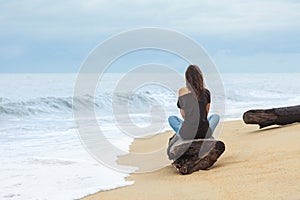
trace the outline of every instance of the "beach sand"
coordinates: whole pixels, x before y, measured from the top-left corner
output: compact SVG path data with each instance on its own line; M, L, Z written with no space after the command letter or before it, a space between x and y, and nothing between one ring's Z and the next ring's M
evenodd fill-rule
M224 153L210 170L196 172L190 175L181 175L170 165L156 171L145 173L134 173L127 179L136 181L133 185L97 193L83 198L85 200L103 200L126 199L133 200L140 199L163 200L172 199L176 200L189 199L293 199L300 199L300 123L284 126L272 126L259 130L257 125L246 125L241 121L230 121L224 123L222 135L218 138L225 143L226 149ZM167 145L168 139L173 133L172 131L157 135L149 140L135 140L130 148L131 152L139 151L140 152L147 151ZM126 163L126 156L119 159L118 163ZM154 162L151 160L146 160L143 162Z

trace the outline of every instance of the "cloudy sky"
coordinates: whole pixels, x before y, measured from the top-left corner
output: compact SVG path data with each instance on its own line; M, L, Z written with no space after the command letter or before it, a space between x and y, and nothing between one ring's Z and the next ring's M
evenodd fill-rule
M77 72L81 64L93 48L107 38L124 31L144 27L156 27L172 29L187 35L201 44L212 58L221 72L244 72L248 73L255 72L300 72L300 1L294 0L253 0L249 1L227 0L210 1L206 0L189 0L185 1L175 0L138 0L132 1L110 0L67 0L63 1L53 0L20 0L0 1L0 73L10 73Z

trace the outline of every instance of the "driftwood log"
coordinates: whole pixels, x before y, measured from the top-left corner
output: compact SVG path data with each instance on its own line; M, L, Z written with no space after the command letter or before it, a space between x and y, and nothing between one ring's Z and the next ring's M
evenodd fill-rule
M169 159L173 161L172 165L176 168L178 172L184 175L190 174L196 171L205 170L211 167L217 160L225 150L225 144L221 141L210 139L200 139L185 141L177 138L174 135L169 142L168 153Z
M300 122L300 105L296 106L278 108L268 109L263 110L259 109L255 110L250 110L244 113L243 118L244 122L247 124L258 124L260 128L263 128L272 125L285 125L297 122Z

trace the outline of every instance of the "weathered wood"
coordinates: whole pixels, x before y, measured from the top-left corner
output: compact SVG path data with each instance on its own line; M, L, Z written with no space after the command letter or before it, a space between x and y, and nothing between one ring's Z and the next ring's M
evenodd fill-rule
M260 128L263 128L272 125L285 125L297 122L300 122L300 105L297 106L285 107L280 108L266 109L265 110L261 109L254 110L250 110L244 113L243 118L244 122L247 124L258 124Z
M172 146L171 148L168 148L168 153L169 159L173 161L172 165L176 168L178 172L184 175L193 173L193 172L201 170L205 170L211 167L217 160L225 150L225 146L223 142L216 140L206 139L202 139L192 140L188 142L182 142L178 144L174 143L170 143L172 138L170 140L169 147Z

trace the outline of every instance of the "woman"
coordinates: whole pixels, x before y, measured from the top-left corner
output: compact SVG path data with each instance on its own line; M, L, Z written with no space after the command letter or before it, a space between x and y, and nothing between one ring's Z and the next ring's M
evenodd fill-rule
M186 87L179 89L178 100L177 105L184 121L176 116L170 116L168 120L170 125L176 133L176 135L183 139L196 139L211 138L214 130L219 122L219 116L215 114L207 118L209 112L211 100L210 94L209 90L204 87L204 83L203 76L201 71L197 65L190 65L187 69L185 73Z

